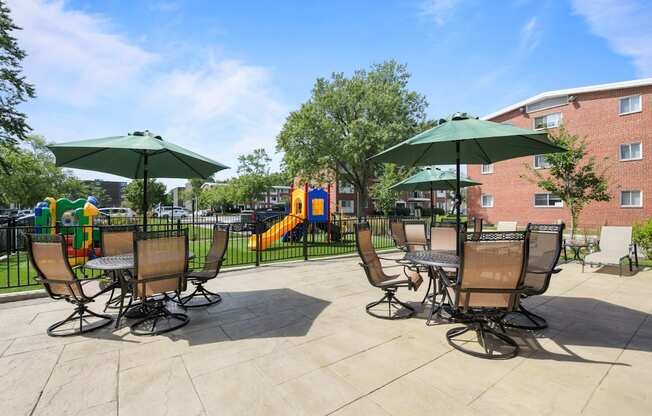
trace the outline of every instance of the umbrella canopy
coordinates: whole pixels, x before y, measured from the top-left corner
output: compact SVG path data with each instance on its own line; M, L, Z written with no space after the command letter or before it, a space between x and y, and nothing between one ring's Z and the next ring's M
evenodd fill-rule
M565 149L556 146L549 141L545 131L536 131L469 117L466 113L457 113L448 119L442 119L437 126L423 132L372 157L376 161L393 163L409 166L422 166L455 163L458 156L461 164L489 164L508 159L537 154L545 154L565 151Z
M147 223L146 213L148 208L147 199L147 183L149 178L198 178L207 179L216 172L229 167L174 144L163 140L161 137L146 131L133 133L127 135L69 142L47 146L55 155L57 166L63 167L84 169L108 173L134 179L144 179L143 218L143 223L146 229Z
M419 172L391 186L390 189L406 191L418 191L445 190L456 191L456 173L449 171L440 171L427 169ZM460 188L478 185L482 184L466 177L460 177Z
M456 219L458 234L457 250L459 250L460 210L461 201L460 188L460 164L489 164L503 160L530 155L555 153L567 151L549 142L546 131L536 131L478 119L465 113L456 113L449 118L440 120L438 125L417 135L370 158L380 162L388 162L410 166L445 164L456 163Z
M445 190L456 191L456 172L427 169L419 172L391 186L390 189L406 191L430 191L430 197L431 223L434 223L434 198L433 191L438 190ZM481 183L465 178L460 178L460 187L463 188L471 186L480 185Z

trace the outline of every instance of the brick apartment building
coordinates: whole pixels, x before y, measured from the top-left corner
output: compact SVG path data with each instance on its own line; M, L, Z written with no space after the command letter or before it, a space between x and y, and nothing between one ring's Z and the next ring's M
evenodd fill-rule
M630 225L635 221L652 217L652 78L546 92L509 106L487 116L484 119L526 128L539 129L547 128L553 131L562 124L569 132L586 138L588 155L595 156L598 168L607 164L610 183L609 188L612 198L610 202L593 202L584 209L579 220L580 227L596 228L605 225ZM531 222L553 222L560 220L570 223L569 213L557 196L547 193L521 177L526 171L524 164L529 164L538 169L546 169L545 162L539 155L504 161L490 165L468 165L468 174L471 179L481 182L481 186L469 188L469 215L482 217L486 223L494 223L500 220L516 220L521 225Z

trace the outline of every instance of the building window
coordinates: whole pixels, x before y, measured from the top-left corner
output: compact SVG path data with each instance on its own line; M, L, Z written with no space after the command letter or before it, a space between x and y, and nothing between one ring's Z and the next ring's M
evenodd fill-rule
M343 181L341 181L339 185L339 190L338 188L339 193L346 194L353 194L354 192L354 186L351 184L347 182Z
M481 197L481 204L483 208L489 208L493 207L494 201L493 197L492 195L484 194Z
M563 202L559 196L549 193L536 193L534 196L534 207L563 207Z
M625 191L621 191L620 201L621 207L642 207L642 192L639 190L627 190Z
M561 123L562 117L562 113L553 113L547 115L536 117L534 119L534 129L538 130L541 129L554 128L558 127Z
M620 161L638 160L642 159L642 145L640 141L636 143L628 143L620 145Z
M535 169L546 169L550 167L550 163L546 160L544 155L535 155L534 158L534 164L533 164Z
M633 113L641 111L642 104L641 99L641 95L634 95L632 96L624 97L619 100L619 114L621 115Z
M482 164L481 167L481 173L484 174L488 174L493 173L494 169L494 165L492 164Z
M340 200L339 203L339 207L341 212L344 213L354 213L355 209L354 208L354 201L350 200Z

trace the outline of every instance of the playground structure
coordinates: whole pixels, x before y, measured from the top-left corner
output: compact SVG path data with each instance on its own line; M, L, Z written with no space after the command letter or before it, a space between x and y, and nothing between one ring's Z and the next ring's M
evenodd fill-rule
M71 266L83 264L86 260L100 255L99 249L94 247L99 240L99 231L93 227L94 219L100 214L97 199L90 195L87 199L79 199L72 201L66 198L56 199L50 196L35 206L34 215L35 232L43 234L54 234L58 232L64 236L67 244L67 255Z
M309 190L306 184L303 189L299 188L295 189L291 192L290 205L291 209L288 215L273 225L266 231L259 235L254 234L250 237L248 246L250 250L256 250L258 242L260 240L260 250L266 250L276 241L280 239L284 242L299 240L306 231L306 220L311 223L318 224L320 228L327 232L329 241L334 234L333 229L337 227L329 222L330 212L329 196L327 191L321 188ZM339 232L337 232L337 238L334 240L339 240Z

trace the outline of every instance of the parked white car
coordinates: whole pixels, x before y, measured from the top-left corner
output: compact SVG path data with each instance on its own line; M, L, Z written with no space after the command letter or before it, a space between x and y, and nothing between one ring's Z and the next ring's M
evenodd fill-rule
M110 217L111 217L134 218L135 214L133 210L129 208L115 207L110 208L99 208L100 213Z
M183 207L175 207L166 206L158 208L154 212L154 216L162 218L177 218L184 219L192 215L191 213Z

